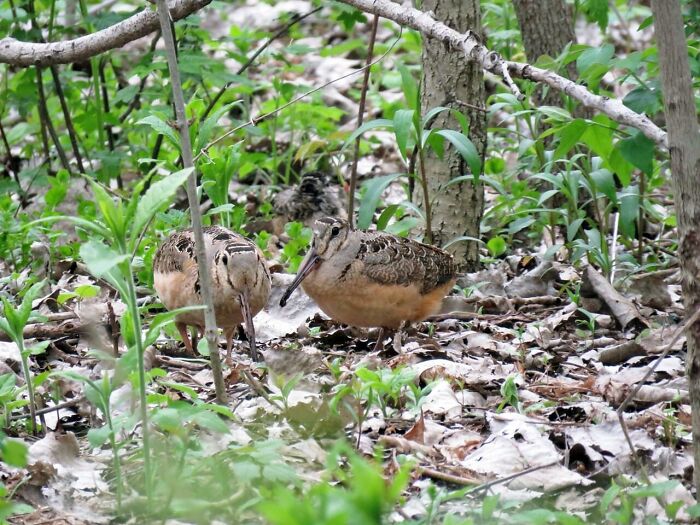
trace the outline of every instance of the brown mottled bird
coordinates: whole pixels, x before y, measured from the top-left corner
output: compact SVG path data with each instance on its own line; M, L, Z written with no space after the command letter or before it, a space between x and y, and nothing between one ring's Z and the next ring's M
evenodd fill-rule
M273 201L273 209L286 221L299 221L311 227L317 219L327 216L339 216L344 218L346 213L339 196L338 186L332 185L324 173L313 171L302 176L298 185L283 190L276 195Z
M209 257L214 299L215 316L218 327L223 329L227 342L227 359L230 359L233 337L238 324L244 323L253 359L258 359L255 343L255 332L252 319L267 303L271 288L271 279L263 254L252 241L221 226L204 227L204 236L207 257ZM154 286L165 307L170 310L202 304L193 232L190 228L172 234L158 249L153 260ZM204 314L201 309L176 315L176 326L188 351L194 355L194 341L188 337L186 325L194 326L196 330L204 331Z
M443 298L453 286L456 276L455 264L451 255L439 248L383 232L355 230L343 219L327 217L316 221L314 241L299 269L296 277L281 299L280 305L284 306L291 293L301 284L303 289L329 317L346 324L359 327L377 327L396 330L405 322L421 321L437 311ZM377 344L381 344L381 335Z

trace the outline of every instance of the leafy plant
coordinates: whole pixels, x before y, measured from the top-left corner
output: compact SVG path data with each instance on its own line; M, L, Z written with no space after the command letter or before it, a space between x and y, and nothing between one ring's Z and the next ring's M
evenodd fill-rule
M32 285L25 293L20 305L16 307L3 297L3 313L4 317L0 318L0 330L8 335L17 346L19 350L29 399L30 419L30 431L36 434L36 418L35 413L36 409L33 379L29 362L29 356L44 352L51 341L43 341L26 348L24 337L24 329L29 321L38 318L32 310L32 303L39 295L45 283L39 282Z

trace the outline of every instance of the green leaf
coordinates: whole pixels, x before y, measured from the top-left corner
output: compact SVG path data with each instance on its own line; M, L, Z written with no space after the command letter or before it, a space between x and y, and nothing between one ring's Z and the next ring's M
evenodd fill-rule
M92 275L98 278L106 276L112 272L118 264L129 259L129 254L119 254L100 241L90 240L82 245L80 249L80 255L87 266Z
M151 219L165 204L171 202L173 197L178 189L192 172L194 168L186 168L168 176L151 185L139 201L133 221L131 232L132 242L135 242Z
M561 127L556 134L559 138L559 143L554 153L554 159L559 159L564 158L569 151L575 146L588 126L584 120L580 119L576 119Z
M394 116L393 125L397 143L397 146L402 157L405 161L407 158L407 147L409 140L414 134L413 120L415 111L403 109L396 111Z
M426 113L422 120L421 124L421 128L424 129L432 123L434 117L440 113L448 110L451 108L440 106L433 108ZM455 112L458 113L460 112Z
M379 203L382 193L389 184L404 174L398 173L373 178L364 183L365 192L362 198L358 212L357 226L361 229L365 229L369 227L372 222L373 215Z
M4 437L0 446L0 454L2 458L2 461L12 466L21 468L27 465L28 448L22 442Z
M112 432L108 425L103 426L98 428L90 428L87 435L89 444L93 448L99 448L107 442L110 438Z
M593 171L590 175L594 182L596 190L602 193L613 203L617 203L617 197L614 176L609 170L603 169Z
M353 144L356 138L360 136L365 132L369 130L381 128L393 129L393 121L388 119L376 119L365 123L361 126L356 129L346 140L343 147L347 147L348 145Z
M418 103L419 99L419 94L418 85L414 77L405 65L399 63L398 68L401 75L402 83L402 88L406 102L409 108L417 111L419 107Z
M198 341L197 350L197 351L200 355L209 357L210 353L210 349L209 348L207 338L203 337Z
M649 176L653 173L653 161L655 150L655 144L640 132L638 131L630 138L622 140L618 144L622 157Z
M487 243L487 248L492 255L492 256L497 257L501 255L506 252L507 248L507 244L505 240L502 236L495 236L490 239Z
M481 174L481 159L477 150L471 140L461 133L454 130L444 129L436 131L436 133L448 140L463 157L469 166L470 170L476 181L478 181Z
M621 191L618 195L620 214L620 231L630 239L634 238L636 229L635 226L639 215L640 203L639 188L636 186L630 186Z
M225 422L215 413L207 411L201 411L194 415L190 420L202 428L219 433L228 433L229 429Z
M179 150L180 147L180 141L177 133L169 124L156 115L150 115L136 122L137 125L148 125L159 134L166 136Z
M224 105L209 115L207 119L200 125L198 132L198 138L197 149L200 149L206 145L209 141L213 132L214 128L221 117L228 112L235 106L241 104L241 100L237 100L228 104Z
M608 0L582 0L581 7L584 13L586 13L588 20L596 22L602 31L606 30L608 23Z
M640 114L653 115L659 111L661 106L660 100L657 92L647 88L646 86L639 86L627 94L623 100L623 104L632 110Z
M115 204L114 200L101 185L96 182L92 181L92 188L96 203L102 214L112 235L116 241L123 241L125 232L126 222L121 201Z
M25 349L25 352L29 355L38 355L43 354L51 343L51 340L41 341Z

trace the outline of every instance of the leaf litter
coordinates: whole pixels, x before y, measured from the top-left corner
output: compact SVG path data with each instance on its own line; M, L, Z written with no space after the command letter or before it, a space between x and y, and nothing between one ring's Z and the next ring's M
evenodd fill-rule
M521 502L554 497L558 508L581 513L598 506L605 482L617 476L641 481L636 461L642 461L651 481L689 481L692 473L689 430L688 384L684 376L685 346L682 337L655 369L624 415L635 454L623 438L616 410L651 366L678 323L668 312L683 313L679 288L674 276L659 272L627 279L622 287L614 288L591 267L580 270L566 264L544 260L524 272L519 264L527 257L514 257L460 278L458 290L446 298L439 315L404 334L400 355L371 351L378 332L340 326L326 318L300 288L282 311L277 304L292 275L275 273L270 303L254 320L267 368L250 370L248 358L239 352L228 376L229 406L236 419L227 420L225 432L201 430L197 436L203 456L213 457L232 448L269 439L281 462L267 466L283 480L289 466L307 483L322 480L329 450L336 439L346 438L368 455L380 444L386 455L405 454L415 461L416 468L400 511L392 514L393 522L426 515L430 502L430 487L436 485L447 491L469 486L478 494L499 494L504 500ZM0 468L8 486L19 485L16 494L36 508L20 522L108 523L110 501L109 450L90 446L85 433L106 423L83 401L45 415L50 432L30 445L27 469ZM60 279L41 303L40 312L50 319L29 326L26 336L52 339L48 354L32 357L33 372L61 368L94 378L112 365L88 350L112 351L115 338L115 323L125 310L108 287L88 276L85 269L69 260L52 269ZM213 399L213 378L204 360L186 360L168 350L171 339L163 335L156 344L155 364L164 371L159 381L182 384L193 390L194 399L175 389L163 389L172 398L208 401ZM266 28L275 22L281 12L308 12L310 2L281 2L275 7L250 1L245 9L232 10L230 14ZM380 131L373 134L383 146L360 160L360 173L367 176L399 171L390 135ZM389 373L406 370L408 379L385 392L382 402L369 403L361 388L371 381L358 375L358 370L385 371L382 383L390 383ZM343 75L360 65L355 59L313 57L313 76L319 82ZM128 419L134 413L136 396L127 384L115 392L110 400L114 416ZM0 340L0 364L17 376L16 385L22 385L19 351L14 344ZM57 297L85 285L101 286L100 296L57 305ZM61 380L59 400L82 400L86 390L78 381ZM677 484L667 498L693 502L685 484ZM399 184L390 184L383 194L387 203L402 200ZM448 512L460 513L474 503L465 498L447 503ZM583 282L578 304L566 296L563 288ZM352 383L358 388L335 405L340 386ZM646 513L664 516L655 498L648 498ZM239 463L237 468L254 476L260 465ZM336 103L353 84L334 86ZM137 426L125 424L122 436L139 434ZM73 317L51 320L52 315L69 312ZM228 21L216 21L215 26L229 28Z

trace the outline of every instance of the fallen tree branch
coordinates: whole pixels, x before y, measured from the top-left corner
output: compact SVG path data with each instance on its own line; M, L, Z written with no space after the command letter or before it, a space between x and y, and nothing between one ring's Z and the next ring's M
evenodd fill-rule
M646 117L629 109L619 100L593 94L585 87L552 72L523 63L506 61L497 53L490 50L480 43L476 35L470 32L463 34L432 18L429 14L413 8L386 0L339 0L368 13L378 15L418 31L425 36L437 39L454 49L463 52L467 59L477 62L486 70L502 78L504 83L516 96L521 97L519 90L509 75L543 83L579 101L583 106L597 110L617 122L637 129L662 148L668 149L667 134Z
M81 62L106 51L120 47L157 30L159 26L158 14L149 7L121 22L91 34L70 40L47 43L37 43L25 42L7 37L0 40L0 62L20 66L29 66L36 65L41 66ZM170 14L173 20L179 20L208 5L212 0L170 0L169 5Z

